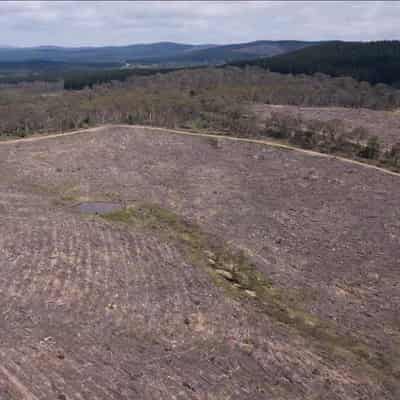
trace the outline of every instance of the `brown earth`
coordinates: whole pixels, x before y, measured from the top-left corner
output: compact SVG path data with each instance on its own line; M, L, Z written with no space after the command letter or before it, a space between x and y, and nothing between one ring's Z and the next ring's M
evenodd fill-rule
M400 286L399 282L400 236L400 177L332 158L218 138L193 137L146 128L107 127L85 133L35 141L0 144L0 399L320 399L398 399L400 395ZM107 216L83 215L75 208L78 202L100 200L119 202L125 209Z
M285 105L275 105L255 104L250 107L262 121L271 116L271 113L287 114L299 116L304 120L316 120L325 122L333 120L337 120L341 121L346 129L351 130L360 127L366 128L369 136L375 135L381 138L386 147L400 142L400 111L379 111L359 108L361 109L338 107L305 107Z

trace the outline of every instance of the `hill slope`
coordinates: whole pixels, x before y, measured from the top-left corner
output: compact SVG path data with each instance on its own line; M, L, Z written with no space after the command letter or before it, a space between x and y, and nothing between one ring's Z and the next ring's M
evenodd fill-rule
M300 73L311 74L319 72L335 76L350 76L362 81L367 81L371 83L383 83L400 86L400 41L379 41L377 42L362 43L356 42L333 42L323 43L310 47L305 48L283 55L261 60L246 62L240 65L258 65L275 72L299 74Z
M254 41L254 42L217 46L201 49L193 49L192 51L170 57L163 58L159 56L145 60L145 63L157 63L161 62L181 65L200 64L221 64L234 61L258 58L263 57L269 57L282 54L303 48L315 44L314 42L294 41Z
M187 44L164 42L159 43L145 44L137 44L126 46L88 47L83 47L69 48L50 46L45 46L29 48L0 48L0 62L24 62L34 60L41 60L43 61L83 63L88 62L123 62L127 59L143 59L156 56L161 57L170 56L194 49L198 46ZM199 46L201 50L205 46Z

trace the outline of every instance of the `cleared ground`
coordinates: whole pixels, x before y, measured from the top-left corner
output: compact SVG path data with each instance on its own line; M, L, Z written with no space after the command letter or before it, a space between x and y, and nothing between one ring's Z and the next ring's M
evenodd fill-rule
M360 127L365 128L368 132L368 136L377 135L387 147L400 142L400 110L394 111L376 111L368 109L361 109L338 107L304 107L285 105L275 106L277 105L254 104L251 108L259 116L260 120L264 120L269 117L273 113L286 114L298 116L304 120L316 120L325 122L334 120L339 121L344 125L345 129L351 130Z
M327 158L255 144L188 136L142 128L110 127L76 135L0 145L0 399L371 399L399 399L400 357L400 268L400 178L372 169ZM124 209L109 216L82 215L74 205L93 200L120 202Z

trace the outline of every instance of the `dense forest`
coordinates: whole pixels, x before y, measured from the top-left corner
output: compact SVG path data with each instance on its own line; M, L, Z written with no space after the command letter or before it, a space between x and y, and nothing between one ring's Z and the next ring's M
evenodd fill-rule
M48 62L37 62L17 63L11 73L9 69L13 68L14 63L0 63L0 86L7 86L19 84L24 85L28 83L41 82L59 82L67 90L78 90L98 84L115 81L124 81L128 78L135 75L142 76L146 76L169 72L173 69L139 68L122 68L107 64L91 65L93 64L71 64Z
M360 81L366 81L373 84L380 83L386 83L400 88L400 41L381 41L377 42L359 43L361 42L328 42L305 48L279 56L241 63L240 66L249 65L257 65L275 72L298 74L313 74L317 72L327 74L331 76L350 76Z
M90 71L92 70L79 70L70 72L63 74L64 89L69 90L79 90L87 87L91 88L95 85L109 82L118 81L122 82L133 76L148 76L160 73L166 73L172 71L169 69L147 69L141 68L139 69L109 69Z

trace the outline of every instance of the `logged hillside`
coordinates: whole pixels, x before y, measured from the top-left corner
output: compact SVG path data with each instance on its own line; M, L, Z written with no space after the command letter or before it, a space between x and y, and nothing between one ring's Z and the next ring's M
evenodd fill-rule
M250 108L254 112L261 123L265 123L275 117L284 119L297 121L298 125L307 123L309 127L327 124L343 132L356 132L352 139L355 140L357 132L364 141L368 138L368 134L378 136L383 148L387 148L400 142L400 111L381 111L362 108L328 107L307 107L283 105L252 104Z
M75 400L87 399L110 400L177 400L264 399L397 400L400 394L400 369L398 312L400 305L398 260L400 256L399 177L331 158L323 158L251 143L241 143L221 138L192 137L150 128L108 127L50 139L0 144L0 304L1 324L0 357L0 399ZM93 200L121 208L101 216L86 213Z
M400 256L400 174L388 170L400 171L399 113L400 91L389 85L373 85L347 77L279 74L259 67L224 67L167 71L141 70L153 76L124 76L104 82L88 76L77 74L68 91L58 82L28 82L0 86L0 329L0 399L11 400L173 400L306 400L323 398L329 400L398 400L400 396L399 260ZM51 131L60 135L40 136Z
M373 84L380 83L384 83L400 87L400 41L381 41L367 43L351 42L331 42L319 44L286 54L268 59L259 60L243 63L246 65L258 65L273 71L282 73L305 74L323 73L333 76L350 76L360 81L366 81Z

